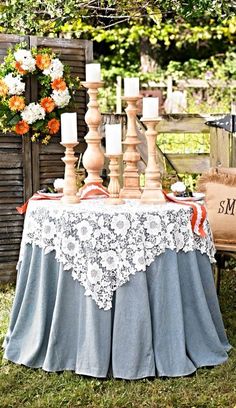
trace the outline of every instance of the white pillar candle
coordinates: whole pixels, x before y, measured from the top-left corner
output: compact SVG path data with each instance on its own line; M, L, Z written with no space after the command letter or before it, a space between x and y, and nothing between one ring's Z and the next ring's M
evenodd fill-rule
M127 97L135 97L139 96L139 78L135 77L133 78L124 78L124 96Z
M159 115L159 98L157 97L144 97L143 100L143 109L142 111L144 120L146 118L157 118Z
M121 134L122 134L121 129L121 124L106 124L105 127L106 148L106 154L109 155L118 155L122 153Z
M61 142L64 143L77 143L77 113L65 113L61 114Z
M90 64L86 64L86 82L101 82L101 65L98 63L88 63Z

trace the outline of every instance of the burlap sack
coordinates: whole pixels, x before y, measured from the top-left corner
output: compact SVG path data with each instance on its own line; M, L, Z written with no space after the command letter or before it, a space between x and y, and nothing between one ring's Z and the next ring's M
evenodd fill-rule
M236 244L236 168L218 168L216 169L212 169L207 173L203 174L198 181L198 191L205 193L205 201L207 209L208 218L211 226L215 243L224 244Z

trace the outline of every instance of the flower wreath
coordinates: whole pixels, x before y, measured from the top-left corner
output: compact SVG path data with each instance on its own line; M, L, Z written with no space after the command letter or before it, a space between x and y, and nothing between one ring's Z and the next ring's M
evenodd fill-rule
M36 141L40 140L43 144L47 144L53 135L59 131L60 127L60 115L71 102L76 89L79 85L79 78L72 78L70 75L70 69L68 65L63 65L59 59L51 49L47 48L38 49L33 47L31 50L26 49L26 44L22 43L14 47L9 49L8 53L0 67L0 128L3 132L12 131L19 135L24 135L31 131L31 140ZM39 101L33 102L26 104L24 93L26 86L26 79L31 75L35 76L39 85Z

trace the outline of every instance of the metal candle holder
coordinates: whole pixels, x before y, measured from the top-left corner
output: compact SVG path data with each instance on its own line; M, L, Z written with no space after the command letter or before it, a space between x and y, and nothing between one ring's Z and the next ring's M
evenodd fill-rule
M156 149L156 139L157 133L156 128L157 124L161 121L161 118L141 118L141 121L146 125L147 129L145 134L147 141L148 155L148 159L147 166L145 172L145 185L142 193L141 200L142 203L155 204L161 204L166 202L164 195L162 191L161 175L159 166L157 162Z
M65 156L61 159L65 164L64 183L63 192L63 196L61 199L62 202L68 204L72 204L79 203L80 201L79 197L76 195L77 191L76 180L76 175L74 165L77 160L77 159L74 154L74 147L79 144L77 143L62 143L64 142L60 143L66 148L65 152Z
M138 110L137 105L138 100L143 97L138 96L132 97L126 96L121 99L126 101L128 106L125 110L127 114L127 131L125 139L123 143L126 147L123 157L125 163L125 167L123 177L123 187L120 194L121 197L129 199L132 198L136 199L140 199L141 194L138 169L137 164L140 159L140 155L137 150L137 146L141 143L138 139L137 135L136 124L136 115Z

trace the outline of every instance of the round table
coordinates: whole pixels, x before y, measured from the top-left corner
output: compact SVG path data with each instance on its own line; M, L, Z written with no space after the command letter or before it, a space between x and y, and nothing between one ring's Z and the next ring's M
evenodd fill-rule
M18 267L17 285L9 329L5 339L5 358L19 364L51 371L72 370L79 374L100 377L112 376L116 378L133 379L155 376L182 376L191 374L199 367L221 364L227 360L230 347L225 333L212 274L211 264L214 260L214 247L208 221L204 225L207 235L203 238L193 233L191 224L192 208L184 205L169 203L162 205L141 205L135 199L119 206L108 206L105 200L88 200L76 205L63 205L58 201L30 201L26 216Z

